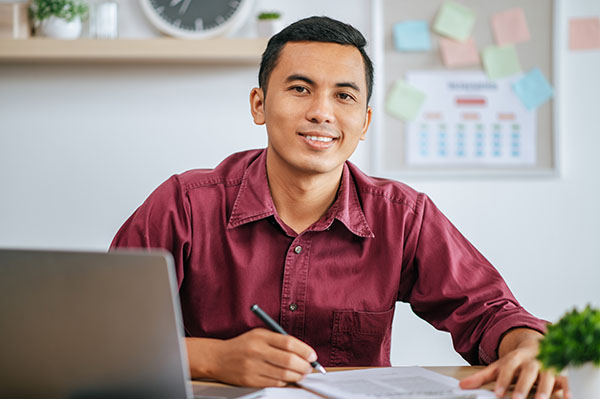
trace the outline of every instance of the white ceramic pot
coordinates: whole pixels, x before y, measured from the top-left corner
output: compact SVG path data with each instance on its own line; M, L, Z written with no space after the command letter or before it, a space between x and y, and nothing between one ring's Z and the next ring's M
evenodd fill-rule
M82 30L82 23L80 18L78 17L69 22L64 19L53 16L40 22L40 32L42 36L59 39L78 39Z
M578 367L567 367L567 374L572 395L572 399L596 399L600 398L600 367L595 366L590 362Z
M269 38L277 33L283 29L283 23L282 19L267 19L265 20L257 20L257 32L259 37Z

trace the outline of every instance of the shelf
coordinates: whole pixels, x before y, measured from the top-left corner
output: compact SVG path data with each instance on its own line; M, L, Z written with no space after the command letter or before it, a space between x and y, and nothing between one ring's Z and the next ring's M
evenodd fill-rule
M0 39L0 63L15 62L94 62L98 61L117 62L219 63L244 64L258 64L267 43L267 39L231 39L187 40L166 38L152 39L133 39L99 40L90 39L64 40L34 38L21 40L5 39Z

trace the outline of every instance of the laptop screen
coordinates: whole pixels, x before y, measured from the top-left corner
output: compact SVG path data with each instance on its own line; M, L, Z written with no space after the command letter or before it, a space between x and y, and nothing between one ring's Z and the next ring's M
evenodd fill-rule
M0 397L42 396L47 397L95 397L118 396L153 398L186 398L192 395L189 379L189 372L172 258L167 252L118 251L106 253L9 250L0 250L0 321Z

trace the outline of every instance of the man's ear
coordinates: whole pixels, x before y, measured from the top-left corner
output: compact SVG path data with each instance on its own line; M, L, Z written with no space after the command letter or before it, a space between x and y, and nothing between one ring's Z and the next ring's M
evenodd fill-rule
M367 111L365 116L365 120L360 140L365 140L366 138L366 134L370 124L372 116L372 110L371 106L367 106Z
M250 101L251 111L255 125L261 125L265 124L264 103L264 92L262 88L252 88L250 95Z

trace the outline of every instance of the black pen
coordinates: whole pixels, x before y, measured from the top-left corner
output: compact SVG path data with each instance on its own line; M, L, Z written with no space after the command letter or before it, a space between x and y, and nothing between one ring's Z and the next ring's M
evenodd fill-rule
M289 335L285 330L266 313L256 304L251 306L251 311L255 313L269 328L278 333L285 335ZM312 367L321 373L326 375L326 369L316 361L310 363Z

